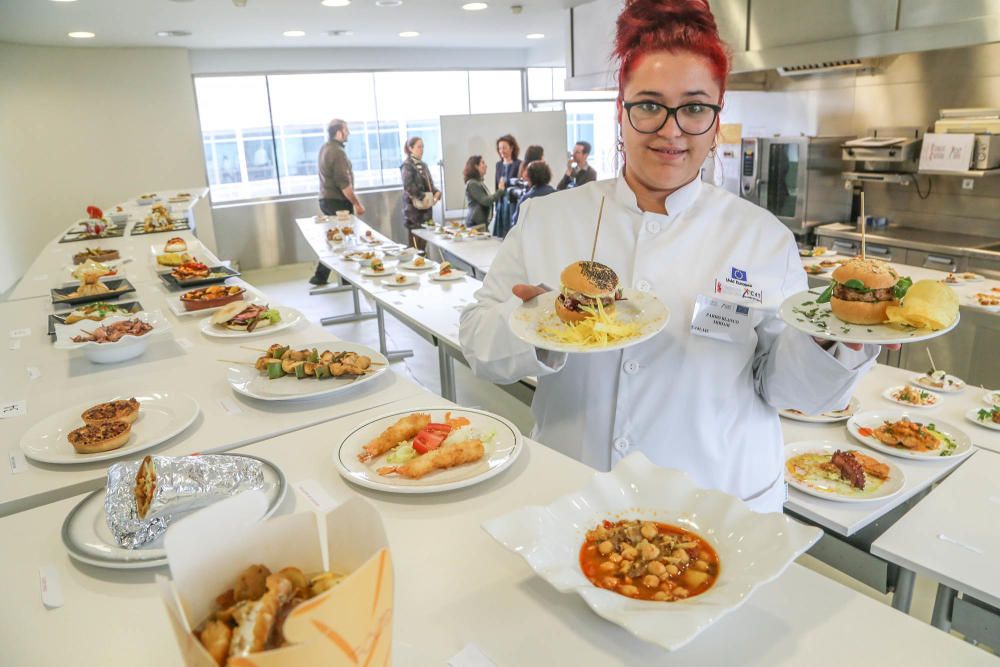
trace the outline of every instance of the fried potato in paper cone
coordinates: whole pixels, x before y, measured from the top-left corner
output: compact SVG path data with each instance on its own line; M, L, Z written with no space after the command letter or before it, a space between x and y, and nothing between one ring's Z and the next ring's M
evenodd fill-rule
M921 329L939 330L948 327L958 315L959 307L958 297L951 288L936 280L921 280L913 284L905 294L901 305L888 307L886 313L889 323L906 325Z

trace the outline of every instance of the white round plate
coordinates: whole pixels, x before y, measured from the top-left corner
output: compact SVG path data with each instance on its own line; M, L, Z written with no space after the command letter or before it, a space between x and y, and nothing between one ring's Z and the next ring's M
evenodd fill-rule
M853 397L849 400L849 404L843 411L837 411L825 412L818 415L807 415L802 413L784 409L778 411L780 416L791 420L809 423L833 423L843 421L854 415L860 406L860 402L857 398Z
M467 274L466 272L458 269L454 269L448 274L443 276L436 272L429 275L430 280L437 281L452 281L459 280L465 277Z
M370 264L373 259L381 259L385 256L379 251L355 250L349 253L345 253L344 258L350 261L358 262L362 266L366 266ZM362 255L370 252L373 254L373 257L367 258Z
M992 391L987 391L982 395L982 399L984 403L990 406L1000 406L1000 390L996 390Z
M946 333L959 324L960 315L947 327L937 331L912 329L892 326L887 324L869 325L846 324L834 316L829 303L817 304L816 300L826 288L802 291L789 297L780 306L779 313L782 319L792 327L814 337L848 343L873 344L885 344L908 343L933 339Z
M980 420L978 414L981 408L972 408L965 413L966 419L982 427L993 430L1000 431L1000 425L988 419L986 420Z
M248 358L246 364L233 364L228 367L227 378L230 385L236 392L252 398L268 401L290 401L323 397L370 381L388 370L388 360L380 353L363 345L342 341L328 341L307 343L293 346L297 349L316 348L321 354L324 350L339 351L349 351L368 356L372 359L375 370L366 375L355 378L337 378L333 377L321 380L314 377L308 377L301 380L292 375L272 380L253 366L257 357Z
M882 397L891 402L908 407L916 409L926 409L936 407L940 401L936 394L928 392L922 387L916 387L917 390L927 394L929 399L933 402L926 405L917 405L895 398L892 394L903 390L905 386L895 386L886 389L881 393Z
M542 326L555 327L568 327L555 314L555 300L558 292L552 291L541 295L521 305L510 314L508 322L514 334L522 340L538 348L559 352L578 353L594 353L627 348L642 342L662 331L670 317L670 310L653 294L632 289L626 288L622 291L625 299L616 303L616 317L622 322L635 322L641 324L641 334L635 338L619 341L603 347L584 347L557 342L544 337L539 331Z
M185 394L172 392L144 392L136 394L122 394L97 398L93 401L68 408L43 419L31 427L22 437L19 444L26 457L42 462L65 465L82 464L130 456L160 444L180 433L193 423L199 412L199 406L193 398ZM99 403L113 400L126 399L133 396L141 403L139 417L132 425L130 438L123 447L110 451L91 454L78 454L66 439L69 432L84 425L80 415L89 408Z
M989 312L1000 312L1000 305L983 305L972 295L967 295L965 298L965 305Z
M926 461L949 460L966 456L973 450L970 438L962 431L949 423L941 421L935 418L915 413L909 410L889 408L885 410L866 411L853 416L847 423L847 428L851 435L870 448L896 457ZM952 439L956 446L950 454L944 455L939 449L927 452L915 452L901 447L897 448L884 444L873 435L867 436L860 433L859 428L877 429L886 421L895 422L905 417L914 422L928 425L933 424L937 430Z
M831 272L832 268L823 267L818 264L812 264L803 266L804 270L808 267L816 267L820 270L817 272L811 272L806 270L807 275L816 276L821 276L825 274Z
M407 270L423 271L437 268L438 264L431 260L425 260L424 266L415 266L412 259L411 261L399 264L400 268L409 269Z
M935 387L925 383L921 379L927 377L925 373L913 376L909 382L913 385L920 388L940 393L958 393L964 390L966 386L965 382L959 378L949 374L945 376L946 383L944 387Z
M332 456L338 473L348 481L371 489L404 494L421 494L442 492L477 484L493 477L511 465L523 449L522 435L512 423L502 417L481 410L461 408L448 409L432 408L400 411L377 418L360 426L350 433ZM364 446L400 419L410 414L423 412L431 414L432 422L443 422L445 413L450 411L453 418L462 417L469 419L471 428L495 434L490 443L485 445L485 455L480 461L430 473L420 479L412 480L393 475L382 476L377 473L378 468L386 466L386 454L365 463L358 461L358 454Z
M398 274L405 278L405 282L399 283L395 282L398 276L387 277L380 281L382 285L393 287L403 287L420 283L420 277L410 274Z
M785 448L785 457L784 478L789 485L809 495L833 501L849 503L869 502L875 500L884 500L898 494L905 484L905 474L895 464L885 458L866 451L861 453L889 466L890 471L889 476L878 489L871 493L845 491L844 486L828 480L799 480L788 470L788 462L792 457L807 453L818 453L831 455L838 450L845 451L857 448L846 442L818 441L802 441L787 444Z
M955 274L958 279L960 284L965 284L978 283L984 281L985 279L983 275L972 273L966 272Z
M368 277L379 277L390 276L396 273L395 268L393 267L385 267L384 271L378 272L374 271L370 266L364 268L360 270L361 275Z
M107 525L105 507L106 490L101 488L86 496L67 516L63 524L61 534L63 543L72 559L86 564L109 569L146 569L167 565L167 557L163 547L163 536L136 549L127 549L119 545ZM262 490L268 501L268 507L263 520L273 514L279 507L286 493L286 479L281 470L271 462L255 456L239 455L262 462L264 486Z
M296 309L284 306L276 306L281 318L277 324L256 329L252 332L231 330L212 323L210 316L200 321L200 330L204 335L215 338L234 339L250 338L273 334L296 325L303 317L302 313Z

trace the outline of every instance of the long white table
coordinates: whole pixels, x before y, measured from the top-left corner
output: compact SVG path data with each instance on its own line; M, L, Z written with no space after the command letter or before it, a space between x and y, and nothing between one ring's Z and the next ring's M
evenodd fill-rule
M530 440L521 459L493 480L461 490L427 496L400 496L350 487L337 474L331 461L336 447L353 428L383 411L371 410L244 447L237 452L265 457L283 468L291 487L304 480L315 480L331 495L339 499L360 492L381 512L393 552L396 573L393 656L396 666L442 665L471 641L497 665L716 665L841 667L846 655L863 656L862 663L925 664L929 655L940 665L995 665L994 657L797 565L753 595L743 607L724 618L683 649L670 655L598 617L575 595L560 594L535 575L521 559L494 543L479 524L523 504L544 504L583 485L593 471ZM4 657L11 665L75 665L83 655L90 664L114 664L138 655L147 666L178 665L179 655L150 572L104 570L70 561L58 534L64 517L81 498L75 497L0 519L0 534L20 536L0 552L8 603L0 608L0 625L5 633ZM45 609L38 593L38 570L45 565L55 568L66 603L61 608ZM384 411L451 406L439 397L426 393L387 405ZM307 511L307 504L290 493L280 512Z
M424 228L412 231L414 235L424 240L428 243L431 258L438 261L452 257L469 266L474 270L475 277L482 280L489 269L502 243L501 239L491 236L456 240L435 229Z

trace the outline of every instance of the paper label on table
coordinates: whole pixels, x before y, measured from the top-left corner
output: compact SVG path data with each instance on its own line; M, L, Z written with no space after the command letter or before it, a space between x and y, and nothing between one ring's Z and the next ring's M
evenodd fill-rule
M18 474L24 472L28 469L27 461L24 455L21 451L8 452L8 461L11 473L12 474Z
M9 350L18 350L21 345L21 338L13 338L9 340Z
M334 498L322 487L318 481L311 479L306 479L294 484L295 488L299 491L300 495L309 502L313 509L321 513L326 513L342 503Z
M188 338L179 337L175 339L177 343L180 347L186 351L193 348L193 344Z
M52 609L61 607L64 603L64 598L60 580L55 566L44 566L39 568L40 585L42 601L46 608Z
M957 172L969 170L974 160L974 154L975 134L935 134L931 133L924 135L920 157L919 171L952 171Z
M234 415L242 414L243 410L231 397L225 397L218 399L218 402L223 409L229 414Z
M41 376L41 372L39 368L32 366L28 366L26 370L30 380L36 380Z
M17 401L12 401L5 404L0 404L0 419L12 418L24 415L27 411L25 400L19 400Z
M31 335L31 328L21 328L19 329L14 329L10 330L9 335L10 338L21 338L26 337Z
M496 665L474 642L470 642L457 654L448 660L449 667L496 667Z

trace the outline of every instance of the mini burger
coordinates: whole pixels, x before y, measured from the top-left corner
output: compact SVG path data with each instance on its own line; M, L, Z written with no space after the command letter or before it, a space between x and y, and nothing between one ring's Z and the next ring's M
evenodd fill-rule
M267 327L280 321L280 312L276 309L271 309L266 305L247 304L241 301L227 304L214 313L211 318L211 323L231 330L252 332L257 329Z
M622 291L617 274L609 266L593 261L581 261L568 265L560 275L561 288L556 300L555 310L558 317L564 322L570 323L582 321L591 316L591 312L596 310L599 302L605 314L613 315L616 301L622 299Z
M905 294L912 281L908 278L903 278L888 264L879 260L855 258L841 265L832 274L833 280L825 292L816 300L820 303L830 302L833 314L842 321L853 324L880 324L888 321L887 310L890 306L896 305Z
M168 240L165 245L164 250L165 253L182 253L187 251L187 245L183 238L179 237L175 237Z

